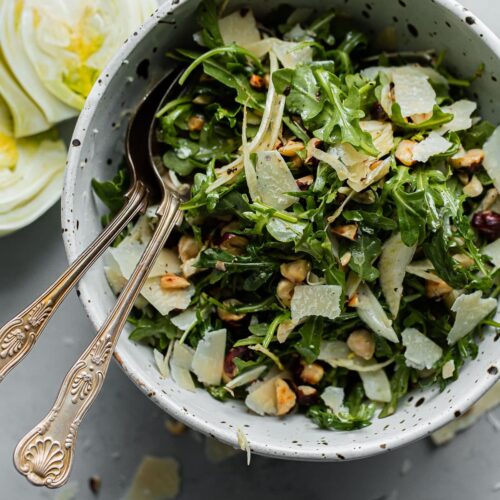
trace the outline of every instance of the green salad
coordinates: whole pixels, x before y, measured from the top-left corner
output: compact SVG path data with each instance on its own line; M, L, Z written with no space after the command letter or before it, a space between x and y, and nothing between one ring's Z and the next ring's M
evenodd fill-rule
M186 390L204 389L221 401L237 398L256 414L274 416L303 413L322 428L347 430L365 427L375 417L391 416L407 393L416 388L445 385L458 378L464 362L477 355L479 336L492 334L484 326L500 327L494 320L499 289L500 237L500 131L479 116L476 102L469 100L471 80L481 77L481 69L469 79L460 79L446 71L443 54L382 52L366 34L334 10L318 14L309 9L281 9L258 22L250 9L228 12L209 0L200 5L193 46L167 55L185 64L177 96L159 112L159 135L164 144L164 181L188 197L181 207L183 219L156 262L129 321L135 326L130 339L151 345L159 372ZM115 293L119 293L136 265L155 227L154 206L124 233L106 255L106 275ZM127 181L122 171L113 181L93 183L95 191L114 213L120 208Z

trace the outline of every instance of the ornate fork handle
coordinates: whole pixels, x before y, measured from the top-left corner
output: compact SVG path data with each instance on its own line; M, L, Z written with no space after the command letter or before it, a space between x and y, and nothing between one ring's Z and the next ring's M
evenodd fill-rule
M33 430L22 439L15 450L14 461L19 472L27 477L33 484L53 488L61 487L67 480L71 470L77 433L83 417L99 393L104 381L116 343L134 303L142 288L152 266L175 224L178 201L170 196L166 208L160 218L154 234L135 270L106 321L89 347L71 369L65 378L56 401L48 416Z
M112 222L82 254L40 297L0 329L0 383L8 372L26 356L32 348L40 335L60 304L82 276L133 218L138 213L146 207L146 192L143 184L139 184L130 194L126 204Z

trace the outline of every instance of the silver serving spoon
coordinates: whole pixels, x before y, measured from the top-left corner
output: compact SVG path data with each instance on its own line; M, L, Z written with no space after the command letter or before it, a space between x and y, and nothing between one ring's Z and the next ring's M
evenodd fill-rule
M153 158L159 146L156 139L155 120L156 113L167 99L177 81L177 75L170 74L157 84L140 105L134 118L130 123L127 137L128 149L128 159L144 185L148 204L159 203L157 227L134 272L119 297L116 304L91 344L66 375L54 405L46 417L19 442L14 454L15 467L35 485L57 488L67 482L72 466L77 434L81 421L102 387L116 344L130 312L148 276L150 270L164 245L176 222L180 200L177 193L166 189ZM138 163L136 152L147 152Z

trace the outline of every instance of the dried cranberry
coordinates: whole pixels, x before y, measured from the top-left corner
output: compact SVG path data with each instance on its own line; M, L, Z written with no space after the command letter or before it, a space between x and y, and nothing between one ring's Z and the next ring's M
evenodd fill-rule
M473 215L472 221L472 225L478 232L480 234L489 240L495 240L500 237L500 216L497 212L491 211L484 211L482 212L478 212Z
M252 351L248 347L244 346L239 346L241 347L232 348L227 354L224 361L224 372L229 378L233 378L237 374L237 370L236 366L234 362L234 358L238 358L247 361L251 359L252 355Z
M372 106L371 111L372 118L376 120L380 120L384 121L388 119L388 117L385 111L379 102L377 102Z

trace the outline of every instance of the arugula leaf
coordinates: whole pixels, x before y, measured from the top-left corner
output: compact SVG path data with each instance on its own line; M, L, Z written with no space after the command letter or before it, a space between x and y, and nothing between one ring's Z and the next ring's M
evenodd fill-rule
M430 130L438 128L444 124L450 122L453 118L453 114L449 113L444 113L438 105L434 106L432 115L429 119L419 123L409 123L402 115L400 106L396 103L393 103L391 121L398 127L408 131L421 130L429 129Z
M205 0L200 3L196 15L197 24L202 28L201 35L202 40L205 46L211 49L224 45L224 41L220 32L218 20L219 16L218 15L216 2L213 0Z
M373 266L374 261L378 258L381 252L381 243L380 239L374 236L366 234L362 234L358 239L349 245L349 250L352 255L348 265L362 280L370 282L373 281L379 277L379 270Z
M304 325L300 328L299 332L301 337L300 341L295 344L295 348L307 363L310 364L316 360L319 354L320 344L322 336L324 324L323 318L315 316L307 319Z
M124 201L124 196L128 188L129 181L126 170L120 169L112 180L103 181L99 181L93 178L91 184L94 191L99 198L106 206L114 216L122 208Z
M137 342L146 342L158 346L161 351L165 350L171 340L175 339L179 331L172 323L169 318L158 314L153 317L149 317L144 314L138 318L129 317L129 322L133 324L134 328L129 337L130 340Z
M396 222L392 219L384 216L378 211L350 210L343 210L342 215L346 221L355 221L360 223L364 227L368 227L374 229L378 229L390 231L394 230L398 227Z
M307 412L307 416L317 424L321 429L350 430L360 429L371 424L371 420L375 411L375 405L371 404L362 404L356 414L335 414L328 408L324 405L312 405Z
M488 121L483 120L462 133L462 144L465 150L475 149L478 148L482 148L487 139L491 136L494 131L496 127Z
M396 411L399 400L405 395L406 395L409 389L409 384L411 369L406 366L404 357L400 355L396 357L394 365L395 367L394 372L390 380L391 392L391 401L385 404L378 417L383 418L391 415Z
M314 135L319 138L327 142L334 142L331 137L336 128L342 141L350 144L361 149L368 154L372 156L378 156L378 151L374 145L370 134L362 130L358 121L366 115L360 108L360 99L359 90L353 86L349 89L347 94L343 91L335 80L334 75L323 68L316 68L312 71L323 93L328 104L318 119L325 121L320 129L315 130Z

